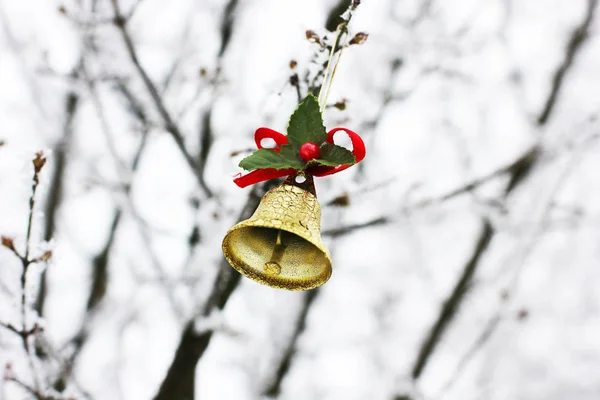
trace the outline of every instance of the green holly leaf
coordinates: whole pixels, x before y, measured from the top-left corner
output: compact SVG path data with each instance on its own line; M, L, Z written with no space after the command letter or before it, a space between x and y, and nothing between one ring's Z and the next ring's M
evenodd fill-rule
M303 143L311 142L320 145L325 142L327 135L323 122L318 101L314 95L309 94L293 113L288 124L287 135L289 142L297 151Z
M304 167L297 159L289 159L276 151L271 149L259 149L252 154L241 160L238 166L249 171L264 168L284 169L291 168L300 169Z
M300 159L298 155L298 152L294 149L292 145L288 144L287 144L280 146L280 155L284 158L290 162L295 162L299 164L300 165L302 165L302 161L300 161Z
M319 158L312 161L321 165L328 166L336 166L344 164L352 165L356 163L356 160L354 156L350 151L343 147L333 144L328 143L324 143L320 148L321 154Z

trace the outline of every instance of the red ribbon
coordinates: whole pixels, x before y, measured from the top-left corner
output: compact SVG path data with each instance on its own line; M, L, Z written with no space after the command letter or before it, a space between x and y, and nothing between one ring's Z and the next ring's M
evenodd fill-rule
M285 169L264 168L253 171L245 175L237 174L233 181L240 187L243 188L259 182L295 174L299 171L293 168ZM334 134L339 131L344 131L349 137L352 143L353 148L352 153L355 158L357 163L363 160L366 154L365 144L360 136L349 129L339 127L328 131L326 142L334 145ZM287 136L280 133L269 128L263 127L257 129L254 136L256 145L259 149L263 149L261 141L266 138L274 139L276 146L272 150L279 152L281 146L288 143ZM308 174L319 177L335 174L352 166L347 164L343 164L335 167L327 166L313 166L303 170Z

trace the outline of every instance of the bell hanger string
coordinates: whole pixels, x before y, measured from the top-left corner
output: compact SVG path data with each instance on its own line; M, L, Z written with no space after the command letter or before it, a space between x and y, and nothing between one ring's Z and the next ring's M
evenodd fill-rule
M331 88L337 69L345 48L348 44L348 26L353 15L353 10L352 7L349 11L348 18L338 25L336 32L336 38L331 48L328 61L323 80L319 93L318 98L321 114L323 113L326 107ZM338 54L337 49L343 41L344 42L341 46Z

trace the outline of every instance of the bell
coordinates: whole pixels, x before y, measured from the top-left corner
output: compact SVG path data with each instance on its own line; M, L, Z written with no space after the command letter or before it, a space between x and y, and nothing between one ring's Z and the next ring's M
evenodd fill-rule
M237 224L228 231L222 243L223 253L228 262L240 273L258 282L272 287L290 290L306 290L320 286L330 278L332 272L330 255L321 240L320 231L320 206L317 200L313 178L309 175L304 182L298 184L296 176L289 176L282 185L272 189L265 194L252 217Z

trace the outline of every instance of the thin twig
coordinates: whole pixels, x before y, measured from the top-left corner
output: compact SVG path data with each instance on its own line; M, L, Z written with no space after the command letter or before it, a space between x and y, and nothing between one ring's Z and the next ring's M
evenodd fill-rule
M5 380L9 382L12 382L16 384L31 395L35 397L36 400L50 400L44 396L39 390L32 387L19 380L14 377L13 377L8 376Z
M59 143L55 146L53 155L54 167L52 171L45 208L45 223L43 237L43 241L48 241L53 238L57 224L58 209L61 203L62 199L69 145L72 139L73 131L73 123L78 108L79 100L79 95L72 91L69 91L66 96L65 103L65 117L63 127L63 136ZM38 315L42 316L47 292L47 271L43 271L41 275L39 288L35 303L35 309Z
M354 232L365 228L387 224L391 222L389 218L385 217L380 217L375 219L362 223L355 224L331 229L323 231L321 235L325 236L335 237L334 238Z
M180 151L196 178L200 186L207 196L211 197L212 193L205 183L203 175L199 173L197 165L193 158L187 150L185 144L184 136L168 111L157 89L139 60L133 41L127 28L127 19L121 12L119 7L118 0L111 0L114 16L114 23L120 32L130 58L135 68L140 76L156 107L163 121L165 130L171 135Z
M23 332L12 325L8 323L2 322L0 320L0 326L20 336L24 335L23 334Z
M27 273L31 264L37 261L30 258L31 246L31 237L33 221L33 216L35 208L35 199L39 183L40 173L46 162L46 159L41 152L35 154L35 157L32 162L33 165L32 192L29 202L29 209L27 223L24 254L20 255L17 251L13 249L14 254L18 256L22 265L22 271L20 279L21 289L21 320L22 327L21 332L26 332L28 315L27 310ZM29 344L29 334L25 335L21 335L23 346L28 357L29 366L33 375L35 387L39 392L40 383L35 366L32 351ZM34 325L33 331L36 330Z
M196 331L194 319L191 319L186 325L182 333L179 344L167 373L156 395L153 400L194 399L195 387L195 377L196 365L208 347L215 330L208 329L200 333ZM219 266L219 271L211 293L200 313L201 316L208 316L214 311L223 309L241 279L239 274L223 259ZM238 219L240 221L249 218L252 214L269 186L269 181L261 185L255 185Z
M441 391L441 395L449 391L457 380L458 380L472 359L487 342L495 330L501 319L501 315L496 315L490 319L481 333L461 359L452 375L445 384Z
M589 30L594 17L594 13L599 0L588 0L588 5L585 16L582 22L572 33L567 45L564 58L562 63L556 71L553 78L550 94L547 98L543 109L537 119L538 125L544 125L548 120L555 105L565 77L567 73L573 65L575 58L588 36Z
M120 156L114 142L114 136L105 111L104 106L97 89L97 83L87 72L86 59L81 59L81 75L89 91L92 102L100 124L101 130L104 135L109 153L116 165L118 173L123 174L127 169Z
M88 331L92 316L96 311L106 295L109 279L108 270L111 252L116 239L117 232L123 218L123 209L119 208L114 213L107 240L103 248L94 258L92 262L93 275L91 288L86 307L87 312L83 323L78 332L70 341L72 348L71 354L65 363L54 385L56 387L58 383L70 378L75 363L89 336ZM142 154L146 146L149 133L147 123L143 128L142 136L132 160L129 172L133 175L137 171ZM142 225L138 223L143 240L147 247L147 251L151 259L151 264L162 279L165 275L154 253L151 248L149 238ZM145 113L131 93L122 91L130 96L125 96L131 112L144 122L148 121ZM170 289L165 287L168 297L176 312L181 313ZM125 196L129 202L129 208L133 209L130 196L131 184L126 184L123 189ZM140 222L138 217L136 221Z
M263 392L262 395L266 397L275 398L279 396L281 391L281 385L290 368L292 360L297 351L297 343L302 334L306 329L306 322L310 307L314 302L319 292L319 288L309 291L304 294L302 306L293 333L284 350L275 372L275 375Z
M230 0L226 6L223 15L221 23L221 42L218 54L218 59L222 58L230 42L231 36L233 30L234 14L238 4L238 0Z
M466 294L466 290L476 268L480 262L481 254L493 239L495 231L490 227L483 230L479 237L477 246L471 260L475 264L471 266L468 264L454 289L446 302L423 343L412 371L412 377L417 380L421 375L431 355L455 316L457 308L462 302ZM539 126L545 125L549 119L564 81L564 77L573 64L573 60L587 37L589 28L593 19L598 0L588 0L588 8L583 20L573 33L567 47L564 59L557 69L547 101L537 120ZM540 160L538 148L534 147L509 167L509 182L505 188L504 197L511 195L516 189L534 169ZM487 326L482 337L485 339L478 339L475 345L479 348L483 345L478 342L491 337L493 331L499 324L493 323L489 333Z
M353 12L357 7L351 2L347 10L348 14L348 18L341 21L343 22L338 25L336 37L330 51L330 54L324 74L323 81L319 93L318 98L321 108L321 113L323 113L325 109L335 74L346 44L340 45L343 39L347 39L348 35L348 27L353 15ZM329 71L332 71L330 76Z
M433 353L443 334L457 313L462 302L470 286L473 277L481 259L489 244L494 234L494 229L489 221L484 220L482 230L479 236L473 254L466 264L460 277L450 295L445 302L439 315L431 329L429 330L426 338L421 346L411 374L413 379L418 379L421 375L429 359Z
M456 188L451 190L444 194L436 197L423 200L420 201L407 207L409 210L422 208L441 203L452 199L464 194L468 193L497 178L509 174L512 178L518 171L522 171L523 165L528 165L532 159L536 159L541 150L536 146L532 147L512 162L504 166L499 168L484 176L473 180ZM511 187L510 184L507 189Z
M452 376L447 382L442 390L444 392L448 391L451 387L459 378L469 363L490 339L498 328L504 317L514 293L518 290L519 277L526 263L527 259L533 251L538 240L543 234L551 213L552 206L561 189L575 169L576 165L584 159L583 153L589 148L585 140L571 155L563 170L558 174L555 182L541 206L538 202L535 208L541 208L541 212L535 223L532 224L531 232L520 247L520 251L515 252L507 264L515 265L515 270L509 285L503 292L498 309L493 313L479 335L459 362Z
M325 27L328 31L332 32L336 31L337 28L342 21L342 17L345 12L351 5L351 0L339 0L337 4L332 8L331 8L329 12L325 23Z

